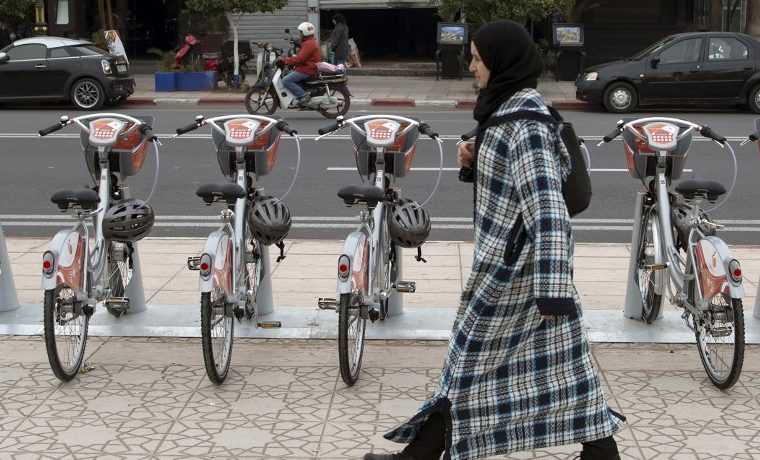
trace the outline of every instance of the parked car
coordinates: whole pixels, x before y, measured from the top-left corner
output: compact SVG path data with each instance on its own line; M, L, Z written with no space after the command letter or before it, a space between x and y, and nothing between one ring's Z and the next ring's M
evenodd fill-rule
M61 100L69 101L79 109L88 110L95 110L104 105L117 105L134 92L135 83L126 60L123 56L112 55L87 41L45 36L21 39L0 50L0 102L56 101Z
M601 104L610 112L621 113L630 112L638 106L653 105L719 104L723 105L736 104L748 107L755 113L760 113L760 42L748 35L726 32L696 32L670 35L652 45L630 58L587 68L576 78L576 98L582 101Z

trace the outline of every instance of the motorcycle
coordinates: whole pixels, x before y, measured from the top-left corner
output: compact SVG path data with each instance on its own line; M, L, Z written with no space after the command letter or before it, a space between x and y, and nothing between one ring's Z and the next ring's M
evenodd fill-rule
M236 87L245 80L246 74L248 70L247 63L252 57L251 44L247 41L238 41L238 57L239 61L238 80L234 80L234 60L233 47L234 43L231 41L226 41L222 46L222 52L206 53L202 53L201 56L204 61L203 67L204 71L216 71L218 81L224 81L228 87ZM181 68L189 53L190 53L201 46L201 40L189 33L185 38L184 42L175 55L174 63L172 65L173 70Z
M282 79L285 74L285 64L277 58L287 52L268 43L258 44L263 49L257 58L257 80L246 93L244 102L247 111L251 114L272 114L280 107L286 109L295 109L303 111L316 111L327 118L333 119L348 112L350 105L350 93L346 84L347 80L344 69L326 64L318 65L318 74L300 83L310 96L309 102L303 106L299 106L298 100L284 85ZM293 49L286 54L293 55ZM291 43L296 45L295 41L291 39Z

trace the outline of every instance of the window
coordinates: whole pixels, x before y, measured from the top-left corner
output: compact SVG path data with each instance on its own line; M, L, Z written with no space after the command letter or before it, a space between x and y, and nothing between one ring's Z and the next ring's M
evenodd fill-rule
M710 38L708 42L708 61L739 60L747 59L749 54L747 46L737 39L729 37L722 37L718 38Z
M69 48L69 52L73 55L78 56L107 55L109 53L93 45L85 44L83 45L79 45L73 46Z
M11 61L19 60L46 59L47 49L45 45L39 44L27 44L14 47L8 50L7 53Z
M56 24L69 24L69 4L68 0L59 0L58 3L57 13Z
M48 58L58 58L71 57L71 55L65 47L57 47L59 48L55 48L49 49L48 54Z
M660 55L660 63L665 64L690 63L699 61L702 38L696 38L681 41L665 49Z

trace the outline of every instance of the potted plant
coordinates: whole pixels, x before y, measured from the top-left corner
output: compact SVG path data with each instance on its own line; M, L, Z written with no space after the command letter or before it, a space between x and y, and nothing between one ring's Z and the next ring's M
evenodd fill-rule
M166 51L155 48L148 48L147 53L159 56L159 70L154 73L154 83L155 91L160 92L172 92L177 90L176 77L175 79L176 74L172 69L175 53L171 51Z
M200 57L192 56L187 64L183 65L180 72L176 73L175 78L177 91L205 91L217 89L217 75L215 71L205 71Z

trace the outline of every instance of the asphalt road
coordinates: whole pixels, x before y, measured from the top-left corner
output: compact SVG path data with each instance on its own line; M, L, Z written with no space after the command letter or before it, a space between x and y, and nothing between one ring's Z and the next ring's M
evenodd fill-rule
M0 221L7 236L50 236L71 222L70 216L58 212L49 199L53 192L92 181L85 165L77 127L71 126L54 135L39 139L36 130L53 124L68 108L31 110L3 110L0 138ZM158 108L130 108L122 111L131 115L149 114L156 117L154 130L161 139L158 187L151 202L159 216L151 236L205 236L217 225L218 207L206 207L194 193L201 183L223 181L207 127L182 137L172 138L175 128L189 124L199 112L207 116L244 112L241 107L205 105ZM299 238L343 238L354 226L358 209L345 207L335 194L341 186L362 182L354 167L352 147L346 130L315 143L317 129L332 122L313 113L279 112L301 135L301 160L295 186L285 199L294 217L292 236ZM630 242L634 195L642 184L628 174L620 141L598 147L595 142L614 128L617 116L601 112L567 112L563 115L587 141L591 150L594 197L590 208L573 221L576 239L581 242ZM731 244L757 244L760 239L760 207L757 203L757 188L760 157L754 144L739 147L739 141L753 130L754 116L746 112L660 112L636 113L639 118L650 114L683 118L710 126L731 140L737 154L739 168L736 188L728 201L710 215L726 225L723 236ZM418 117L428 122L444 139L443 173L438 189L426 206L435 222L431 238L437 240L471 240L472 187L458 181L455 143L460 134L474 127L470 110L392 108L350 112L355 115L363 113L389 113ZM435 143L421 137L412 173L397 182L404 196L423 201L429 196L436 182L440 157ZM689 154L684 178L693 176L718 180L729 186L733 169L730 154L710 141L694 141ZM296 142L284 135L274 171L260 180L267 193L280 196L289 188L297 166ZM150 191L155 171L155 158L151 155L139 175L127 179L133 196L145 198ZM80 113L68 112L71 117Z

